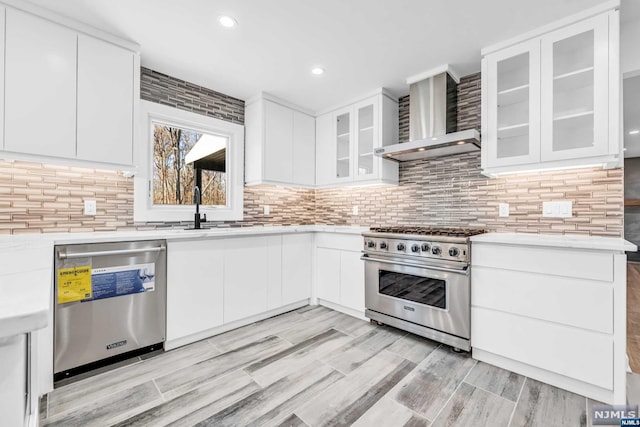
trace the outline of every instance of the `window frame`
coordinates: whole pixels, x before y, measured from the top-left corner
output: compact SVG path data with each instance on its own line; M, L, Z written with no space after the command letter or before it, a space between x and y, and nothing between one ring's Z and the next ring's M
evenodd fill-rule
M167 221L193 221L195 211L194 204L186 205L153 205L152 185L153 177L153 124L158 123L226 137L229 141L226 153L227 202L226 206L200 205L200 212L207 214L207 221L231 221L243 219L244 165L244 126L199 114L148 101L141 101L139 133L134 152L134 161L137 166L137 171L134 177L134 222Z

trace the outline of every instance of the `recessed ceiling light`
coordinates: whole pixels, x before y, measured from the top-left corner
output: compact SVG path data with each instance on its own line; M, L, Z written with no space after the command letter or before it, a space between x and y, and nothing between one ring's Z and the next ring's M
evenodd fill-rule
M418 151L425 151L425 148L418 148Z
M458 141L457 143L458 145L462 145L465 144L465 141Z
M435 141L439 139L437 137L433 137L432 136L431 140Z
M220 16L218 19L219 24L226 28L233 28L237 25L237 21L233 18L225 15L226 16Z
M636 130L632 130L627 133L630 135L635 135L640 133L640 130L634 129Z
M312 67L311 73L315 75L321 75L323 74L325 70L321 67L314 67L313 69Z

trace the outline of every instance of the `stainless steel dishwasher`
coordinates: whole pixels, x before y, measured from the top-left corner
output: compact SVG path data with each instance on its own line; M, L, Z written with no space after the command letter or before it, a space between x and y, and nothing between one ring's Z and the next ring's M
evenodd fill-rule
M54 331L54 380L58 381L72 375L130 356L163 347L166 328L166 242L162 240L108 243L76 244L55 247Z

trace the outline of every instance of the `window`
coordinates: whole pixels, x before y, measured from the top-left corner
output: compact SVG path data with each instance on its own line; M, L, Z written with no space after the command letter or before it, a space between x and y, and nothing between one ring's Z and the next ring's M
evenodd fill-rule
M134 180L134 221L186 221L193 220L196 186L199 191L201 200L201 212L206 213L209 221L242 220L244 130L243 126L158 104L142 101L142 133L136 151L136 163L139 169Z

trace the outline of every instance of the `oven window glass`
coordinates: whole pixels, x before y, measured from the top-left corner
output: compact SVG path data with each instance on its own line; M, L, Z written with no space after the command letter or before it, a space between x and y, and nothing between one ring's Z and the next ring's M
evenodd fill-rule
M446 309L446 281L438 279L411 275L397 272L383 270L379 270L379 292L382 294L431 306L443 309Z

